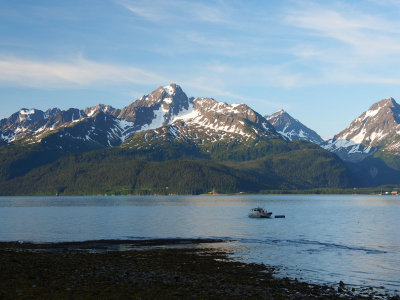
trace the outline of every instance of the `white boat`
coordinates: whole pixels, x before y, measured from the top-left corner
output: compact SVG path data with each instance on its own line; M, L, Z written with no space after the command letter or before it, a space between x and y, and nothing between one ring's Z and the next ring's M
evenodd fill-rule
M256 207L251 209L248 216L251 218L270 218L272 214L272 212L268 212L262 208L260 207Z

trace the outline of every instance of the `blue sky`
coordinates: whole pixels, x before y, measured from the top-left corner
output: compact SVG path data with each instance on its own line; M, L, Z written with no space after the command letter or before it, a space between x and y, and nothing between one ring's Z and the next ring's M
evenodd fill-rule
M324 137L332 136L342 130L355 118L375 102L388 97L400 98L400 1L390 0L344 1L207 1L165 0L161 1L109 0L50 1L2 0L0 6L0 118L7 117L21 108L36 108L44 110L53 107L65 109L71 107L82 108L102 103L121 108L158 87L173 82L178 83L189 96L210 97L230 103L245 103L262 114L271 114L282 108Z

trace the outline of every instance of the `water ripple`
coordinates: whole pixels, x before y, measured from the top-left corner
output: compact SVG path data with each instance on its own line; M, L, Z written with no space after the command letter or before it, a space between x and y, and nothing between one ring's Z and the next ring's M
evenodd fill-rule
M291 240L287 239L265 238L261 239L253 239L243 238L238 241L245 243L255 243L275 245L284 246L297 246L301 247L305 245L318 246L323 246L324 248L319 250L317 249L307 249L307 251L320 251L328 249L334 250L341 249L339 250L361 251L367 254L384 254L389 252L386 251L375 249L359 246L351 246L334 243L325 242L309 240L305 239L295 239Z

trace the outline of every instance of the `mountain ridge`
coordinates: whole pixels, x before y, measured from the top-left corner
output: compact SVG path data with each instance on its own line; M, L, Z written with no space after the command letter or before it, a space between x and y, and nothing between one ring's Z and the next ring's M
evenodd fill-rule
M90 194L103 193L163 194L167 192L172 193L204 193L214 189L221 192L257 192L270 189L301 188L350 186L351 176L343 162L333 154L308 141L291 141L279 134L266 118L245 104L229 104L205 97L189 98L178 85L172 84L157 89L120 110L104 105L98 105L81 110L71 109L64 111L53 109L46 114L33 110L20 111L10 119L1 120L1 134L7 138L9 143L0 147L0 194ZM16 134L9 134L13 128Z
M204 174L214 174L216 182L223 178L232 183L229 188L221 183L217 187L222 191L238 192L243 185L239 181L247 182L248 192L274 188L285 189L324 187L344 187L396 181L400 163L396 157L400 140L397 127L400 116L398 105L392 97L376 103L336 136L334 141L323 141L319 135L283 110L269 116L263 116L245 104L229 104L205 97L188 97L179 85L172 84L158 88L121 109L102 104L82 109L71 108L65 111L55 108L44 111L23 108L6 119L0 120L0 187L7 191L10 184L24 185L28 192L34 180L45 178L53 191L76 191L90 187L76 186L74 176L89 174L97 179L101 174L112 181L108 173L117 172L116 165L130 163L137 170L128 176L138 177L132 182L128 179L122 179L117 185L132 192L158 193L164 189L163 184L175 185L168 179L159 177L154 166L158 165L160 174L170 174L171 160L182 161L176 171L191 165L198 171L189 174L193 180L189 189L176 186L176 192L206 191L211 183L203 178ZM96 151L101 151L106 164L96 160ZM96 182L90 182L98 191L105 192ZM154 175L140 179L142 172ZM362 145L354 143L363 135ZM68 186L63 187L62 178L68 181ZM42 192L49 189L38 183ZM56 183L47 173L60 180ZM379 131L385 139L377 139ZM383 128L375 127L380 121ZM80 177L83 183L90 181ZM61 164L70 174L61 169ZM84 163L81 159L87 160L91 163ZM346 156L351 156L351 160L346 160Z
M188 98L179 85L171 84L170 85L158 88L151 93L143 96L129 105L121 109L116 109L108 105L101 104L83 109L71 108L65 111L56 108L50 109L45 112L35 109L22 109L8 118L0 121L0 138L4 143L17 142L26 142L30 143L41 142L42 138L50 134L60 134L64 136L65 130L72 138L97 143L101 146L113 146L121 144L138 132L157 129L175 123L175 129L179 129L183 135L183 127L188 126L218 136L223 136L227 133L238 137L242 136L246 138L253 136L245 122L255 126L257 133L273 136L280 139L273 126L260 115L245 104L228 104L209 98ZM107 122L98 122L100 118L108 118ZM79 132L75 127L82 127L83 131ZM87 122L91 123L91 126L82 126ZM104 141L104 136L109 137L108 141Z
M400 107L393 98L387 98L375 103L330 140L325 141L313 130L309 128L283 110L268 116L263 117L245 104L230 104L203 97L196 98L187 96L179 85L173 84L161 86L149 94L145 95L120 110L108 105L101 104L83 109L71 108L64 111L56 107L45 111L23 108L6 119L0 120L0 145L16 142L34 143L41 142L43 138L53 134L59 134L61 138L68 134L71 139L78 140L82 143L86 142L99 148L119 145L129 140L133 135L146 130L159 130L164 126L169 126L169 131L174 135L184 136L190 139L199 139L199 134L210 141L222 140L226 138L244 140L251 138L258 138L260 134L266 137L308 140L339 156L344 161L359 162L379 151L396 155L400 155Z

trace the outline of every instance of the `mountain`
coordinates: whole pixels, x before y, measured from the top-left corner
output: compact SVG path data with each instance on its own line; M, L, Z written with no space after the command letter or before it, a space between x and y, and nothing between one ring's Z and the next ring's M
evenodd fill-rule
M93 144L106 145L113 145L112 141L123 138L123 123L117 121L113 115L119 111L109 106L100 105L82 110L74 108L63 111L57 108L50 109L45 112L35 109L22 109L12 115L7 119L0 120L0 137L4 143L20 142L21 143L37 143L47 136L57 134L61 137L67 137L71 139L86 141ZM105 136L109 136L106 142Z
M174 116L178 115L180 112L189 108L190 100L179 85L173 83L167 86L160 87L149 94L142 97L128 106L122 109L118 116L119 119L123 119L133 123L136 130L154 129L160 126L168 124Z
M400 107L393 98L386 98L374 104L366 111L362 113L359 117L352 121L348 127L336 135L331 139L322 144L323 148L335 153L345 161L355 162L359 162L368 157L373 155L378 151L385 152L389 152L396 155L400 154Z
M188 106L180 111L161 126L155 129L143 131L135 134L132 138L127 140L122 146L125 147L133 147L141 149L147 149L158 148L167 142L169 146L175 143L180 143L180 147L184 144L195 149L200 153L213 156L213 158L224 159L237 159L239 160L260 157L267 149L267 144L271 146L272 140L279 142L284 142L281 136L276 132L274 128L266 119L246 105L242 104L230 104L219 102L210 98L197 98L195 99L190 99ZM256 153L260 148L264 148L258 156ZM155 121L159 124L162 122Z
M50 109L45 112L35 109L22 109L12 115L7 119L0 120L0 139L4 145L14 142L27 143L38 143L50 135L54 136L52 140L68 139L77 144L87 144L95 148L119 145L128 137L138 131L155 128L160 126L180 110L189 106L188 99L179 86L172 84L164 88L161 87L149 95L144 96L130 105L120 110L107 105L99 105L81 110L74 108L63 111L57 108Z
M316 144L322 144L323 140L315 131L309 128L296 119L291 116L284 110L281 110L271 115L265 117L275 128L277 132L286 137L290 140L307 140Z
M22 109L8 118L0 121L0 135L4 145L0 147L0 193L4 195L11 194L102 194L106 193L123 194L204 193L214 189L221 192L257 192L274 189L299 189L321 187L344 187L352 185L351 176L346 166L336 156L314 144L306 141L290 141L279 134L266 118L244 104L229 104L209 98L189 98L177 84L171 84L159 88L121 109L116 109L106 105L99 105L81 110L72 108L68 110L52 109L45 112L34 109Z
M152 130L156 130L160 136L162 126L169 126L168 130L174 138L189 139L201 144L221 140L246 140L262 136L267 137L280 138L271 124L262 116L244 104L233 104L229 105L210 98L188 98L179 85L173 84L164 87L160 87L148 95L144 96L120 110L104 105L99 105L81 110L72 108L66 111L55 108L45 112L34 109L22 109L8 118L0 121L0 136L4 143L19 142L32 144L40 142L49 146L53 144L71 152L78 152L82 149L86 150L120 145L136 133ZM72 147L63 144L65 140L76 146Z
M364 112L357 118L351 122L349 126L329 140L321 144L323 148L336 154L347 163L348 168L353 174L359 186L374 186L386 184L399 184L400 172L400 105L392 98L387 98L373 104L368 110Z
M286 112L282 110L265 118L276 128L277 132L291 140L301 139L310 141L318 144L325 149L338 155L342 160L352 163L359 163L369 157L379 156L383 157L400 155L400 105L392 98L386 98L374 104L357 118L351 122L349 126L329 140L325 141L314 131L305 126L297 120L293 118ZM391 165L395 164L392 158Z

